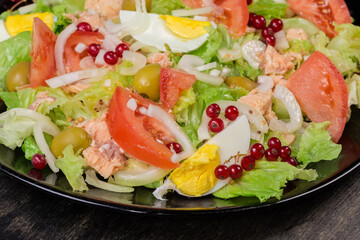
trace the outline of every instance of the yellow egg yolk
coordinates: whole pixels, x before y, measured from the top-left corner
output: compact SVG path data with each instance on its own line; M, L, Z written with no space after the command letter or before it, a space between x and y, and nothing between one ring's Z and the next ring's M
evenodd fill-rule
M203 35L207 32L205 28L206 26L210 26L210 22L206 21L198 21L191 19L178 17L167 15L162 15L161 17L166 23L167 28L175 34L186 39L192 39L197 38Z
M36 17L40 18L51 29L53 29L54 21L54 16L52 13L46 12L44 13L39 13L20 15L11 15L6 18L5 26L10 36L14 36L21 32L27 31L31 31L32 29L33 23L33 19Z
M181 165L170 174L170 178L176 186L182 193L193 196L200 196L212 189L216 184L218 180L215 176L214 172L216 167L220 164L220 160L218 152L219 147L214 144L206 144L190 157L184 161Z

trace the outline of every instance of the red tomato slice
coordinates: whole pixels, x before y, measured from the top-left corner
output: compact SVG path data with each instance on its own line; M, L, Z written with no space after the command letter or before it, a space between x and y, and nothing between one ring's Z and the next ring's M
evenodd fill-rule
M166 108L171 109L175 105L179 98L183 90L188 89L195 83L196 77L187 73L171 68L162 68L160 74L160 99L162 103Z
M83 57L88 56L87 51L85 51L81 54L80 54L75 51L75 47L80 43L82 43L88 46L89 45L93 43L100 44L101 44L104 38L104 35L98 32L92 32L76 31L69 37L65 45L64 49L64 53L65 65L68 71L70 72L82 70L80 67L80 62Z
M334 29L334 25L331 23L335 22L338 24L351 23L351 19L349 11L346 4L343 0L326 0L322 1L314 0L288 0L288 4L290 5L290 9L300 16L310 21L316 25L321 30L325 32L329 37L333 37L337 34Z
M32 44L30 53L31 59L29 77L30 86L33 88L40 86L46 86L45 80L55 77L56 71L55 55L54 51L55 43L57 38L54 32L39 18L34 18L33 22L32 37Z
M137 101L138 107L142 106L147 108L151 104L157 104L149 100L144 98L137 94L133 93L126 89L119 87L117 87L109 106L109 108L106 120L108 128L112 137L121 148L132 156L151 165L164 169L173 169L179 166L179 165L171 161L171 157L173 154L165 145L157 141L154 137L154 131L161 134L166 134L166 129L163 128L161 123L155 119L148 116L144 115L137 111L133 111L126 106L131 97Z
M338 142L344 130L348 111L348 94L346 85L343 77L330 59L320 52L316 51L311 55L289 79L287 82L288 89L293 93L301 108L313 122L317 122L330 121L330 125L327 130L328 130L334 142Z
M238 37L242 36L245 32L248 22L249 18L249 14L246 0L214 0L213 2L224 10L224 14L221 16L217 16L213 13L210 19L222 24L223 24L227 27L229 31L234 37ZM182 0L183 4L191 8L199 8L205 6L202 0Z

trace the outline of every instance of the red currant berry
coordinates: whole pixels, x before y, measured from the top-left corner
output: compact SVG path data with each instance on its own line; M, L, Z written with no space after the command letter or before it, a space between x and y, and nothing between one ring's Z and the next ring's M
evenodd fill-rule
M280 150L281 146L281 142L278 138L274 137L271 137L268 141L267 143L269 148L274 148L278 150Z
M290 157L291 153L291 149L287 146L282 146L279 150L279 156L280 158L285 159L289 157Z
M171 142L166 145L170 150L174 150L177 154L181 153L183 151L182 147L179 143L175 142Z
M252 170L255 166L255 159L250 156L246 156L242 158L241 165L244 170L248 171Z
M229 176L229 171L228 167L227 167L224 165L221 165L217 166L214 172L215 173L215 177L221 180L227 179Z
M47 164L46 159L44 155L40 154L36 153L38 154L34 154L31 159L32 165L37 169L41 170L45 168Z
M282 159L281 162L286 162L294 166L295 167L297 167L297 162L294 158L290 157L284 159Z
M89 45L88 48L88 52L90 56L95 57L97 56L101 48L100 44L93 43Z
M248 24L250 26L252 26L256 16L258 16L254 13L249 13L249 17Z
M210 118L214 118L218 117L221 111L220 106L218 104L212 103L214 104L211 104L207 107L206 112L207 116Z
M234 106L228 106L225 110L225 114L226 118L227 118L232 121L234 121L239 116L239 112L237 108Z
M125 50L129 50L129 46L127 44L121 43L120 44L116 46L115 51L118 55L120 59L121 58L123 57L123 53Z
M118 61L118 54L112 51L107 51L109 52L106 52L104 56L104 60L107 64L111 65L115 65Z
M255 160L259 160L263 158L265 151L265 150L262 144L258 143L253 144L250 148L250 156Z
M221 132L224 128L224 124L222 120L219 118L213 118L209 121L208 126L209 128L212 132L217 133Z
M266 36L264 39L267 44L273 46L273 48L276 44L276 38L274 36L270 35L271 36Z
M242 176L243 170L241 166L237 164L234 164L229 167L229 176L233 179L238 179Z
M256 15L253 22L252 21L252 25L255 29L259 30L265 27L266 25L266 19L261 15Z
M86 22L80 22L77 26L77 31L92 32L92 28L90 24Z
M272 29L273 28L268 27L264 27L262 30L262 34L263 38L267 37L268 36L272 36L274 33Z
M272 147L268 148L265 152L265 158L269 161L275 161L277 160L279 155L278 154L278 150L274 148L270 148Z
M281 31L283 28L283 24L282 20L276 18L272 20L271 19L271 23L270 21L269 27L272 28L274 33Z
M247 5L250 5L252 2L252 0L247 0Z
M38 169L34 168L33 168L26 174L30 177L38 180L42 180L42 171Z

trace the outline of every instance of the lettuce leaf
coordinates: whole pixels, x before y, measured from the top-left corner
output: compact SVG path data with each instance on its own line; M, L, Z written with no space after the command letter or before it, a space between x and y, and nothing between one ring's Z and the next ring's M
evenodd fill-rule
M233 183L228 184L213 194L216 197L226 199L242 196L249 197L257 197L262 203L272 197L279 199L281 198L283 192L282 188L286 186L287 181L291 181L297 179L301 179L309 181L313 181L317 178L317 174L315 170L306 170L298 168L284 162L272 162L264 160L260 161L257 161L255 167L252 171L245 171L242 177Z
M86 163L85 161L78 153L74 153L72 145L68 145L63 151L63 157L58 159L55 161L55 165L63 172L72 188L73 188L73 191L87 191L88 189L83 177L83 166L84 168Z
M342 145L332 142L331 137L329 133L326 129L330 123L328 122L323 122L321 123L312 123L307 127L303 133L298 136L295 141L291 146L292 150L292 156L295 156L298 162L303 163L301 164L306 165L313 162L317 162L321 160L332 160L338 157L341 151Z
M154 13L166 15L172 15L171 12L172 10L185 8L185 7L180 0L152 0L151 7L151 12Z
M356 74L354 74L350 79L350 77L345 80L347 86L348 92L348 103L349 107L352 105L356 105L359 109L360 107L360 75ZM350 112L350 107L349 110Z
M292 28L300 28L304 30L307 34L307 35L311 36L319 33L320 31L314 24L307 20L303 18L299 17L294 17L296 18L286 18L282 19L284 26L284 30L286 30Z
M249 11L258 15L261 15L268 19L277 18L281 18L286 16L287 6L288 8L287 4L281 3L276 2L272 0L255 0L257 1L253 1L253 3L248 6Z
M26 159L31 160L32 156L37 153L42 154L42 153L37 144L36 143L35 139L32 135L28 137L27 137L23 143L22 148L23 153L24 151L25 157ZM44 133L44 136L47 143L50 147L50 144L52 140L52 136L51 136L48 134Z
M286 52L295 52L300 53L304 55L308 55L312 53L314 51L314 47L311 45L309 41L305 40L294 39L289 41L289 49L286 50Z
M1 48L0 55L0 89L6 89L6 78L8 73L13 66L17 63L24 61L30 61L30 55L29 55L31 47L31 36L30 32L22 32L11 38L4 41L0 42L0 50Z
M216 55L218 51L218 50L222 44L222 37L223 35L218 31L212 27L206 27L207 33L208 31L209 36L206 42L199 48L189 53L192 55L195 55L200 57L205 60L205 63L209 63Z

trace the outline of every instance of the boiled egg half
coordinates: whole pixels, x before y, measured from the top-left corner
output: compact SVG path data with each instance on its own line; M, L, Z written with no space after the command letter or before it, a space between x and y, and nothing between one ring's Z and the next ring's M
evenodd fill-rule
M130 35L138 41L146 45L153 46L162 51L166 51L165 44L168 44L172 52L188 52L199 48L207 39L209 35L204 27L210 26L210 22L206 21L199 21L187 18L176 17L168 15L160 15L152 13L139 13L142 14L146 14L146 17L148 26L144 31L136 32ZM139 29L144 26L136 26L137 24L144 25L143 21L136 21L136 16L140 16L138 12L132 11L120 10L120 20L122 25L128 23Z

